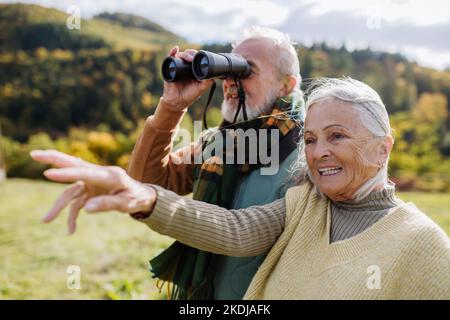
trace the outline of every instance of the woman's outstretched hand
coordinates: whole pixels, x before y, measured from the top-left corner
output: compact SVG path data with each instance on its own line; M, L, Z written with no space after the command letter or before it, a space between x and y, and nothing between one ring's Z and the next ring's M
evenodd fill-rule
M82 207L89 212L97 212L114 210L126 213L145 212L151 211L156 200L156 192L152 187L144 185L128 176L125 171L119 167L113 166L102 166L87 162L79 158L54 150L34 150L29 153L33 159L39 162L52 165L57 168L45 170L44 175L49 179L56 182L73 183L66 188L55 202L53 206L42 220L45 222L50 222L56 218L66 206L70 204L68 223L69 234L75 233L76 228L76 220Z

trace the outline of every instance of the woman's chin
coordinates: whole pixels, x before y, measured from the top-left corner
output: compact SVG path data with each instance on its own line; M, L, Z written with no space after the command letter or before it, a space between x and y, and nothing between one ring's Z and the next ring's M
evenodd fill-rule
M341 184L327 183L323 183L325 184L320 184L318 185L319 189L321 192L322 193L328 197L333 200L337 199L338 195L343 193L344 189L344 186Z

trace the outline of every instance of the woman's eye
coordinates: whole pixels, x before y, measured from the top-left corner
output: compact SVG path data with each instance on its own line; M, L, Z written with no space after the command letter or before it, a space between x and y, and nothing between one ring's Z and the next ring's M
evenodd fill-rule
M339 140L344 138L346 137L342 134L338 133L334 133L332 136L333 139L335 139Z
M313 143L313 139L309 138L304 140L305 144L306 145L312 143Z

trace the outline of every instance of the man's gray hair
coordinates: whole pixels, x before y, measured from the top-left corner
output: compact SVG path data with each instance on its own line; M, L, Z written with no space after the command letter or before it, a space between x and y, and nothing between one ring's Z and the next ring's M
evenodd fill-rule
M296 50L294 46L296 43L291 40L289 35L274 29L260 26L253 26L244 30L243 35L232 44L233 48L248 40L255 39L265 40L272 44L277 51L274 57L274 65L280 73L282 75L289 75L294 76L297 80L297 86L296 90L299 90L302 79L300 73L300 64Z
M313 81L308 91L309 92L306 104L306 115L311 106L320 101L331 99L350 103L357 112L363 125L377 138L384 138L392 135L388 114L384 104L376 91L369 86L361 82L348 77L342 78L320 78ZM388 184L388 160L375 176L362 185L360 189L355 194L353 199L357 200L364 198L378 186L382 185L385 188ZM307 167L304 159L304 147L301 142L299 160L295 165L294 172L300 175L299 181L305 179L307 175L312 181L312 176Z

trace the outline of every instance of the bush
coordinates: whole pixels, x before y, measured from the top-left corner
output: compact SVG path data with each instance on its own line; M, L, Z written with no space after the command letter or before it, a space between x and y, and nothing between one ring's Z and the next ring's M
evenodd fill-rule
M29 154L30 151L34 149L51 149L55 147L51 139L44 133L40 133L30 138L29 144L22 144L11 139L4 137L0 137L0 144L4 152L6 170L7 176L14 177L19 177L38 178L42 176L42 172L48 167L32 160Z
M43 179L42 172L49 167L32 160L29 154L30 150L43 149L54 149L80 158L93 163L105 165L117 165L125 168L127 167L137 134L130 135L130 138L121 133L114 133L95 131L90 131L79 129L71 129L68 136L52 140L48 134L44 133L40 133L30 136L28 142L22 143L7 137L0 137L0 149L3 153L7 176L12 177L36 178ZM2 161L0 159L0 166L3 167Z

